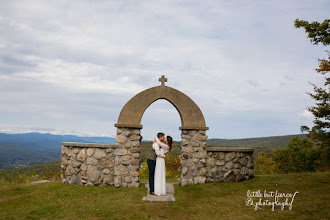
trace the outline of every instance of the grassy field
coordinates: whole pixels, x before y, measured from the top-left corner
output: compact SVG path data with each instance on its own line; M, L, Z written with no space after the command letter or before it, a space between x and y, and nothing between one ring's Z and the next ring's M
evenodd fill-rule
M64 185L58 182L39 184L12 184L5 182L0 182L0 219L160 219L164 218L177 219L292 219L329 219L330 172L322 173L307 173L272 175L260 175L248 181L237 183L225 183L198 185L185 187L175 186L175 194L176 202L167 203L157 202L141 202L142 197L146 195L146 189L142 183L139 188L130 189L107 187L81 186L74 186ZM262 210L254 210L254 207L245 205L247 190L278 191L284 193L292 193L299 191L294 200L292 210L288 210L287 206L283 211L277 206L273 212L269 206L264 206Z

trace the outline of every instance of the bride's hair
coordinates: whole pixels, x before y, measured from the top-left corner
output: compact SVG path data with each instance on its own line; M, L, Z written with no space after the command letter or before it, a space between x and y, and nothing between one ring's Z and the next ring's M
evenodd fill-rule
M172 146L172 137L171 136L167 136L167 144L170 148L171 150Z

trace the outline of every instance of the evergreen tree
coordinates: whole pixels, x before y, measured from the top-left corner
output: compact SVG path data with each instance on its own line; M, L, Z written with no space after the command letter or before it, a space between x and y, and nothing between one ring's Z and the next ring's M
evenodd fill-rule
M302 126L300 130L309 132L308 136L313 139L315 143L323 149L325 154L326 159L329 155L330 145L330 97L329 93L330 89L330 80L329 76L330 70L330 52L327 50L328 58L324 59L319 59L319 67L315 70L325 76L325 80L324 87L317 87L316 85L312 84L314 88L314 93L308 93L316 102L316 106L311 107L307 108L313 115L314 119L314 124L312 128L306 126ZM311 38L311 42L316 45L321 42L324 46L328 46L330 43L330 30L329 19L324 20L322 23L314 22L310 22L297 19L295 21L295 27L297 28L304 27L306 32L308 33L308 38Z

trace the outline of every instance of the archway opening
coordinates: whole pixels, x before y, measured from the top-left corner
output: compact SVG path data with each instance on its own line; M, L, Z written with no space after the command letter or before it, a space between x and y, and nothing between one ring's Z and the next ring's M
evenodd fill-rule
M148 155L152 149L152 141L156 136L158 132L163 132L166 136L169 135L173 138L173 143L171 151L166 154L165 162L166 166L166 182L171 182L176 183L180 175L178 169L180 165L180 159L179 157L181 153L180 144L181 146L181 130L177 129L181 126L181 120L180 115L176 108L168 101L164 99L159 99L151 104L144 113L142 117L141 124L144 126L141 130L141 135L143 138L141 143L140 152L140 161L141 159L140 173L141 183L148 183L148 174L147 159Z

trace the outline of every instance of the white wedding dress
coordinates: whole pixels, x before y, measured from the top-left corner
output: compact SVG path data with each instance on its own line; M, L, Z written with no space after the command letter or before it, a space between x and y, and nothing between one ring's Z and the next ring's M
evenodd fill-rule
M158 138L155 139L158 141L153 144L153 147L157 156L156 161L155 173L154 180L154 189L155 193L157 196L166 195L166 172L165 159L165 155L168 151L169 148L168 145L164 144L165 143L160 142Z

